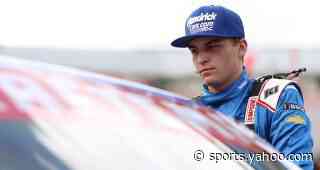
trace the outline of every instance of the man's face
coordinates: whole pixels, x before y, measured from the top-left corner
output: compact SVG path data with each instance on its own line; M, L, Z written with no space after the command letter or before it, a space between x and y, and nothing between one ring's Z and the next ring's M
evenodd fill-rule
M205 84L215 86L224 86L230 83L235 79L237 79L241 72L243 63L243 57L246 51L247 45L245 40L232 39L216 38L196 38L191 41L188 46L192 54L193 58L193 62L196 69L198 73L199 73Z

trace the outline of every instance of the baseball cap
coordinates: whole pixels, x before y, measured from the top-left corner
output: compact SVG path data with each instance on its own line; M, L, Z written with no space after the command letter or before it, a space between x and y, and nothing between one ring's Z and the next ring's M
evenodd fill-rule
M234 38L244 38L245 36L243 24L241 19L239 15L231 10L221 6L209 5L211 6L203 6L193 11L191 15L187 19L185 25L185 36L179 38L173 41L171 45L175 47L187 47L190 41L195 38L206 37Z

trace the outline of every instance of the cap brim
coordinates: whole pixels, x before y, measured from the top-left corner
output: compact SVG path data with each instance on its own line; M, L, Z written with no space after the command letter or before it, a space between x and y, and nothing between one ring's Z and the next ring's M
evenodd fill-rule
M199 38L212 37L221 37L221 35L215 35L201 34L198 34L194 35L190 35L181 37L175 40L171 43L172 46L182 48L188 47L189 43L195 38Z
M222 38L236 38L237 36L228 35L214 34L198 34L194 35L190 35L181 37L171 42L171 44L173 47L177 47L182 48L188 47L189 43L195 38L215 38L213 37Z
M188 46L188 45L193 38L196 38L193 36L184 36L182 37L181 37L171 42L171 45L174 47L184 48Z

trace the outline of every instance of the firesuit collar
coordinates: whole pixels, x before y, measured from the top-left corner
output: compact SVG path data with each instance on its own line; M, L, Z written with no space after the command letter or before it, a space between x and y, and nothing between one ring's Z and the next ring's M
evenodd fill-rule
M204 104L209 105L214 105L228 101L234 98L243 93L243 89L248 85L249 81L249 77L247 72L245 68L244 68L241 74L239 79L233 82L227 87L222 91L217 93L209 92L208 87L208 86L204 84L203 86L201 100Z

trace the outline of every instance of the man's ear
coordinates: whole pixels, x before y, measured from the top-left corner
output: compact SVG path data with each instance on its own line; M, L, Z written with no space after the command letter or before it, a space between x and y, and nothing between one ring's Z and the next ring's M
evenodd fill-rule
M239 43L240 43L239 46L240 44L239 52L239 56L243 59L247 51L247 41L245 39L241 39Z

